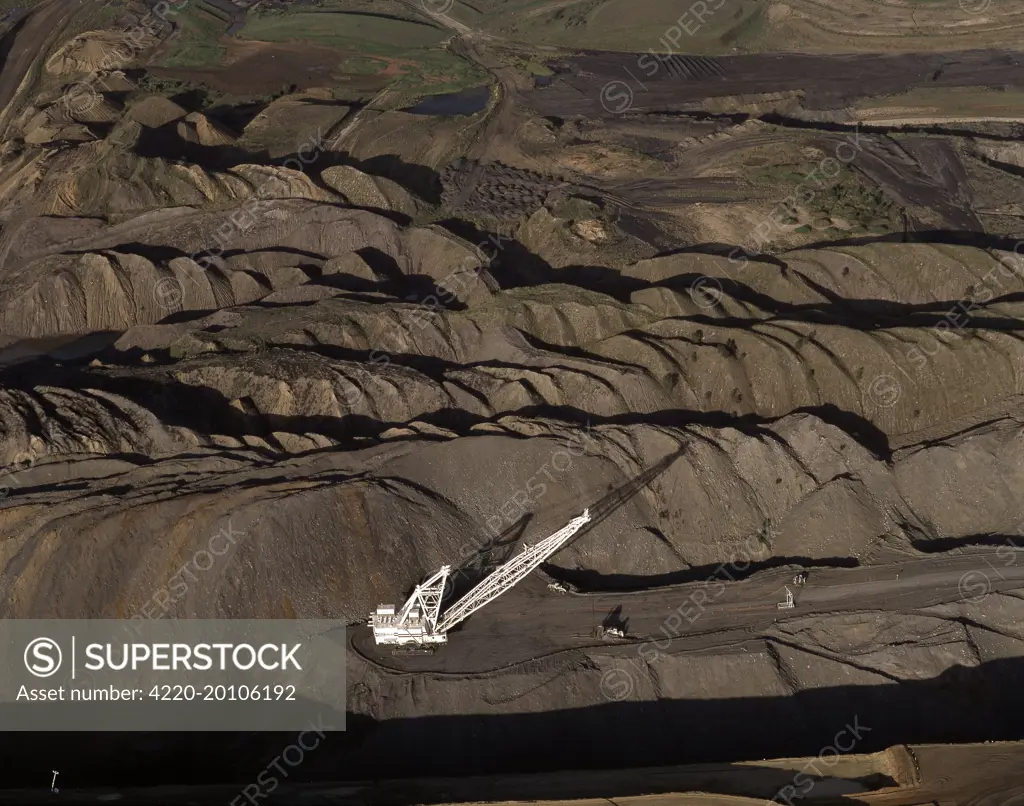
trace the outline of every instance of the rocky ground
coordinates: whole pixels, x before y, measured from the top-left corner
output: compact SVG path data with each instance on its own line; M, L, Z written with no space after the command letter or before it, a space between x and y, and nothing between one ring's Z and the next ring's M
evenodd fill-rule
M245 537L166 610L170 617L346 618L356 631L379 601L396 601L444 562L479 562L499 534L535 540L661 462L660 472L544 571L593 590L649 587L704 578L758 540L758 565L872 566L992 545L1024 537L1024 339L1024 173L1015 99L1024 75L1011 50L893 57L878 86L854 56L764 67L773 56L678 57L660 63L647 94L610 87L637 56L539 51L443 14L403 11L455 35L447 48L491 77L489 107L469 117L425 117L391 107L386 86L372 99L305 82L272 98L211 104L203 94L154 90L150 57L167 46L174 26L139 30L142 8L99 20L46 2L4 37L0 237L0 612L7 617L131 617L226 524ZM732 746L745 756L811 753L833 716L863 701L895 715L865 751L900 742L1011 738L1012 726L980 727L997 710L988 699L971 720L926 720L902 736L901 721L949 688L968 697L1003 679L1022 650L1018 595L1010 591L906 613L859 611L784 620L744 651L667 655L637 678L628 703L611 702L601 683L615 660L606 650L575 650L487 675L397 674L353 651L348 672L352 759L316 774L366 775L375 757L410 752L435 728L462 750L444 774L528 769L536 730L549 731L550 758L560 764L670 763L686 757L721 761L747 707L764 720L799 720L801 702L817 703L819 723L785 728L782 750L745 734ZM711 719L726 713L722 733L666 751L672 720ZM652 737L627 751L597 752L586 736L611 734L635 720ZM910 124L860 126L869 107ZM891 694L897 682L915 691L904 704ZM559 758L555 745L572 741L579 751Z

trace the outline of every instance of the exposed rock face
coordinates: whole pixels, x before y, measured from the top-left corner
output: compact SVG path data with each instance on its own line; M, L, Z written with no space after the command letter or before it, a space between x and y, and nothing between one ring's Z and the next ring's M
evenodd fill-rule
M717 58L670 57L663 83L734 82L736 94L667 114L542 119L527 110L522 63L487 37L453 38L450 52L470 53L493 74L495 103L477 117L438 120L402 112L380 82L411 67L399 58L379 75L352 76L353 99L325 87L239 105L203 103L201 92L162 97L125 51L124 32L89 32L60 43L8 89L0 167L0 616L131 617L158 600L166 617L344 618L353 626L348 671L350 713L366 730L341 774L380 775L379 758L400 756L436 773L432 758L416 753L440 719L453 773L489 770L499 748L529 759L540 724L545 753L569 742L572 763L660 763L679 751L664 736L726 713L709 747L740 736L744 754L761 757L764 746L743 732L746 707L785 730L785 742L810 741L799 710L807 694L822 724L867 689L876 714L896 713L891 683L913 688L912 711L960 673L985 682L989 660L1020 656L1020 599L1008 585L976 600L927 581L898 595L862 593L902 564L947 563L1024 534L1024 308L1024 259L1016 233L1020 158L1008 133L968 148L959 134L868 132L829 184L808 195L805 172L849 142L845 104L813 114L782 64L772 92L748 94ZM362 622L377 603L400 600L423 576L450 562L464 587L518 546L556 530L587 505L602 509L596 523L495 608L493 621L466 622L450 655L410 661L374 655ZM729 591L759 591L644 658L635 645L664 633L684 589L741 564ZM865 574L817 610L780 612L775 604L798 570ZM652 602L642 634L602 644L596 601ZM556 73L554 95L583 105L586 71ZM171 580L199 556L214 558L183 594L170 596ZM629 671L629 700L608 695L608 674ZM630 744L620 759L592 738L613 735ZM967 66L989 77L1004 68L975 53ZM617 55L588 54L577 61L618 70ZM168 82L225 77L164 70ZM560 600L545 584L557 580L571 590Z
M77 35L46 60L45 68L49 73L62 76L66 75L87 74L121 68L131 63L139 52L149 50L157 41L155 37L141 32L125 32L103 31L89 31Z
M414 276L442 280L476 272L484 261L479 251L436 229L404 229L376 214L312 202L265 197L213 213L186 208L136 218L91 237L40 249L32 240L37 222L22 224L23 241L15 241L9 254L29 255L12 271L5 301L0 294L0 330L12 337L38 337L103 330L120 330L137 323L154 323L177 311L212 310L260 300L270 294L317 280L330 289L329 276L369 291L377 284ZM276 172L255 168L262 175L259 186L276 185L291 195L286 168ZM473 293L487 295L486 286L477 286Z

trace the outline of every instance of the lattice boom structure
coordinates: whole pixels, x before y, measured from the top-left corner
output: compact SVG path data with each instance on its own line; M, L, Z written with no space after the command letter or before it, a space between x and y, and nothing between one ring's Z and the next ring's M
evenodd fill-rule
M470 615L511 588L566 544L591 519L589 508L560 530L533 546L526 546L521 553L495 570L441 616L441 607L445 588L451 569L450 565L445 565L426 581L417 586L401 610L396 612L395 605L380 605L368 621L377 644L406 645L422 645L443 644L447 642L447 632Z

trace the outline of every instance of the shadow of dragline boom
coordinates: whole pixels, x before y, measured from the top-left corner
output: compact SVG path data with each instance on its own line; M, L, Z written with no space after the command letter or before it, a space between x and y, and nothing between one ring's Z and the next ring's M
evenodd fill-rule
M595 527L605 520L664 472L678 459L684 454L688 448L684 445L622 485L612 490L589 507L591 519L563 548L573 544Z

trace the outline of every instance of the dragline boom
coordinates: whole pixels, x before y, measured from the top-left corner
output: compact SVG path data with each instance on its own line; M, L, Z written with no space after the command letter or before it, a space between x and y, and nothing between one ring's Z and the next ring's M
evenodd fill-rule
M440 613L445 587L451 566L444 566L424 583L418 585L402 609L397 614L394 605L380 605L369 620L377 644L441 644L447 641L447 632L466 618L511 588L566 544L591 518L589 508L561 529L532 547L525 547L521 553L496 569L450 608L442 617Z
M494 571L448 610L437 627L438 631L446 632L488 603L512 587L555 553L590 520L589 510L585 510L583 514L574 519L570 523L535 546L525 548L523 552Z

